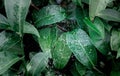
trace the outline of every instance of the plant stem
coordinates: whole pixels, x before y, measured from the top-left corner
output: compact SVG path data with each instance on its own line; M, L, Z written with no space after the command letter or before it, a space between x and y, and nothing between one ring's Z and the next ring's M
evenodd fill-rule
M39 8L32 3L31 2L31 6L37 10L39 10Z
M94 66L93 69L99 73L102 74L104 73L102 72Z

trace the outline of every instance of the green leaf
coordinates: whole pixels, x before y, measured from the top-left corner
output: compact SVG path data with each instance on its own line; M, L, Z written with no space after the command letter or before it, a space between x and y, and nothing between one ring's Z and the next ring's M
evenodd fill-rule
M97 60L97 56L96 51L92 44L91 44L89 36L82 30L80 29L74 29L76 30L67 33L66 37L66 41L68 46L71 50L79 62L81 62L83 65L88 67L91 68L95 66Z
M70 70L72 74L72 76L81 76L77 70L75 64L73 65L72 66Z
M14 53L15 54L19 55L23 55L23 47L21 47L21 41L19 36L14 33L13 34L9 33L8 33L4 31L5 32L1 32L0 35L0 51L9 51Z
M105 27L103 26L105 26L102 21L98 18L95 18L93 25L99 30L100 34L96 33L96 31L92 30L94 29L89 28L89 33L91 40L93 44L98 50L99 51L103 54L106 55L110 49L109 42L109 37L108 39L109 35L108 37L109 34L105 32Z
M4 17L1 13L0 15L0 29L8 29L10 27L8 23L8 19L7 21L6 17Z
M36 27L40 27L46 25L55 24L53 23L59 22L65 19L66 17L65 10L61 7L57 5L50 5L45 7L44 7L39 11L37 11L33 13L33 17L35 22L34 22Z
M80 0L83 2L87 4L89 4L89 0Z
M75 65L76 69L80 75L80 76L84 76L86 71L86 67L82 65L82 64L77 61L76 60Z
M33 57L27 66L27 70L29 74L29 76L40 76L40 73L44 70L48 63L48 59L50 56L50 52L40 52L38 53L34 56Z
M120 71L112 71L110 74L110 76L119 76L120 75Z
M66 34L65 33L61 35L55 43L54 46L54 48L51 52L53 60L54 66L58 69L63 69L65 67L69 60L72 53L71 51L66 44Z
M90 0L89 3L89 16L91 20L94 20L94 17L98 15L99 12L105 9L108 3L112 1L113 0Z
M50 27L52 28L48 27L48 28L46 28L39 30L40 39L39 37L38 42L43 52L44 50L44 52L47 51L51 51L52 47L52 46L54 43L54 42L57 38L57 29L54 27Z
M86 25L91 29L95 31L97 34L101 34L101 33L97 27L96 29L96 27L86 16L84 20L83 20Z
M82 6L82 4L81 0L71 0L77 5Z
M14 30L20 33L21 36L23 32L23 26L25 22L26 16L28 12L29 7L31 2L31 0L13 0L15 1L11 0L4 0L6 13L7 15L8 21L12 28Z
M110 42L111 48L113 51L117 51L117 58L119 58L120 56L120 31L118 30L114 30L116 29L112 30L111 41Z
M39 39L40 36L38 30L31 24L27 22L26 22L24 26L23 34L24 33L32 34L38 37Z
M97 16L104 19L109 21L113 21L120 22L120 12L117 11L113 9L106 9L102 11L97 14Z
M77 23L80 27L82 29L86 30L87 29L83 20L85 16L85 12L84 14L85 10L84 10L80 7L76 7L75 11L75 15Z
M13 76L17 75L17 72L13 71L9 69L7 71L2 74L2 76Z
M7 71L11 66L17 62L22 59L23 58L21 58L16 55L15 55L11 52L6 51L2 51L1 53L0 51L0 75Z

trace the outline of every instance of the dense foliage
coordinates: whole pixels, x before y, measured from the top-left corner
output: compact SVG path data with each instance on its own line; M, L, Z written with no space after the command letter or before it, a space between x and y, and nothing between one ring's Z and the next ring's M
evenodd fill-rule
M0 76L119 76L120 74L120 17L120 4L119 0L0 0Z

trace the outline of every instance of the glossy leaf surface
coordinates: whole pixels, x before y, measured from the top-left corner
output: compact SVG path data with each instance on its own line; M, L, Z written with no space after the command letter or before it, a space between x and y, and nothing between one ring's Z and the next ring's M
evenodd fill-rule
M40 27L46 25L55 24L53 23L59 22L65 19L66 17L65 10L61 7L57 5L51 5L47 6L43 8L39 11L35 11L33 14L34 19L35 23L34 21L36 27Z
M96 51L94 47L90 41L90 40L89 36L85 33L86 32L80 29L75 29L74 31L67 33L66 37L66 41L68 46L71 50L72 52L75 56L79 62L80 62L85 66L90 67L90 68L95 66L97 58L97 56Z
M57 69L63 69L66 65L70 58L72 52L71 51L66 44L66 34L62 34L55 43L54 46L53 50L51 52L53 60L53 62L54 64Z
M54 46L54 41L56 40L57 36L56 37L57 33L57 29L54 27L50 27L52 28L47 28L39 30L40 39L39 37L38 41L39 40L38 42L43 52L44 51L51 51L53 44Z

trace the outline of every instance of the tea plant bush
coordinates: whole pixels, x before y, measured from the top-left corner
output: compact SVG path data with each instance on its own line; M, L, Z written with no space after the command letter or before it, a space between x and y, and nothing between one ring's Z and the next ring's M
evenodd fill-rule
M1 0L0 3L0 75L3 76L119 76L120 74L120 17L120 4L119 0Z

